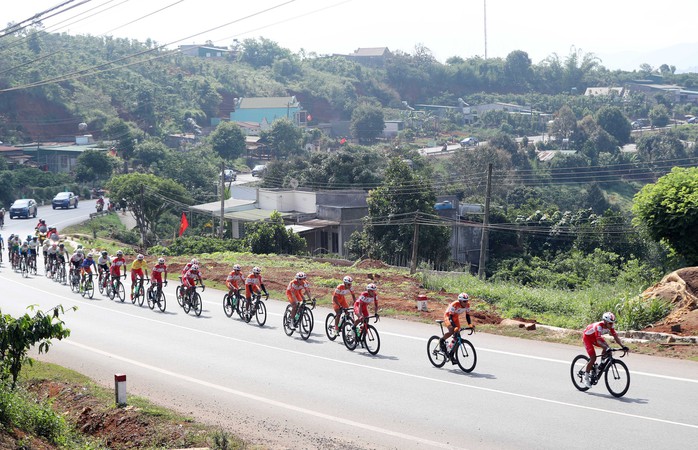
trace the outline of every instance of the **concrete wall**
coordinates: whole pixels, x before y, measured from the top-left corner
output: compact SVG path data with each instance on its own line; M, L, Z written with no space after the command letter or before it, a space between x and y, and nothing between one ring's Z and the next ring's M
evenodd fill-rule
M276 210L282 212L286 212L295 211L307 213L316 213L316 195L314 192L296 191L278 191L259 189L258 207L261 209L272 210Z
M320 205L347 206L367 206L366 200L367 196L366 192L362 190L338 190L336 191L331 191L317 192L317 204Z

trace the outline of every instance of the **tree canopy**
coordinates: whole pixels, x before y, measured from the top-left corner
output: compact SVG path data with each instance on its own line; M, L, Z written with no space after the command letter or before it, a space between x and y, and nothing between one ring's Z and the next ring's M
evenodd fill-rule
M667 242L676 253L684 258L688 265L698 265L698 241L695 234L698 229L698 168L680 168L676 167L668 174L660 178L656 183L645 185L635 197L633 211L636 217L635 223L644 227L653 239Z
M237 124L230 122L221 122L210 135L210 140L212 148L220 157L226 160L232 160L244 155L245 151L245 137L241 129Z

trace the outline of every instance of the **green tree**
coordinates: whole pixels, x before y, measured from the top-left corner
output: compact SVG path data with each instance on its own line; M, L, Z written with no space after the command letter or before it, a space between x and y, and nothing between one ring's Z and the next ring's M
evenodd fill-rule
M367 104L362 104L355 109L352 114L351 125L351 134L362 143L372 143L382 134L385 127L384 115L381 108Z
M245 39L243 42L243 49L240 55L240 60L256 68L264 66L271 67L275 61L283 58L292 59L292 54L290 50L283 48L277 43L271 40L264 38L259 39Z
M596 120L599 126L618 141L619 145L623 145L630 142L630 138L632 127L630 122L618 107L605 106L601 108L596 115Z
M294 232L286 228L282 218L278 211L274 211L270 217L269 221L262 221L256 222L246 225L245 230L245 240L247 245L254 254L285 254L292 255L301 254L308 245L305 240Z
M653 127L663 127L667 126L670 120L669 112L666 106L661 104L658 104L652 107L649 113L649 117L651 121Z
M570 139L577 130L577 119L575 114L571 108L567 105L564 105L555 113L554 118L549 131L557 140Z
M681 168L675 167L670 173L662 177L655 183L646 185L635 196L632 210L635 215L634 224L643 226L648 232L652 239L668 243L675 253L683 257L688 265L698 265L698 241L695 234L698 229L698 168Z
M91 182L96 183L100 180L106 180L111 176L115 168L118 163L114 158L108 155L106 151L89 149L82 152L77 159L76 176L76 181L83 182Z
M50 347L52 339L62 340L70 335L70 330L65 327L65 323L58 316L65 311L60 305L46 313L38 310L32 317L27 313L20 317L14 318L9 315L3 315L0 310L0 380L4 383L11 379L11 389L15 388L17 379L23 364L32 362L27 356L28 351L38 343L38 353L47 353ZM71 310L78 310L74 306Z
M383 182L379 187L371 191L367 200L368 206L368 221L364 229L365 237L361 239L367 246L360 251L374 258L391 261L396 257L408 260L412 255L414 225L433 218L436 197L431 185L430 178L416 173L400 158L393 158L388 165ZM450 237L450 228L442 226L429 226L425 223L419 227L418 244L418 260L445 263L450 255L449 241Z
M526 52L520 50L516 50L509 53L506 58L504 68L504 72L511 91L520 93L525 92L528 88L528 84L532 73L531 70L532 61Z
M106 139L116 141L116 150L126 160L130 159L135 150L136 142L136 138L140 133L135 125L131 124L120 119L110 119L105 125L102 131Z
M288 119L278 119L273 122L270 130L261 134L262 139L266 139L269 143L274 156L278 159L282 159L294 155L300 154L302 151L301 143L302 135L302 131L297 127Z
M210 135L210 140L213 150L225 160L232 160L244 156L246 147L245 142L245 136L241 129L237 124L230 122L221 122Z
M185 204L191 204L192 198L182 185L170 179L160 178L151 174L133 173L113 177L106 186L112 198L125 198L136 220L138 228L146 237L145 245L151 245L150 238L157 239L158 233L158 223L168 211L171 211L173 206L179 211L178 205ZM172 231L168 230L168 234Z
M171 150L159 140L150 139L137 145L134 153L134 157L143 167L149 167L160 164L172 154Z

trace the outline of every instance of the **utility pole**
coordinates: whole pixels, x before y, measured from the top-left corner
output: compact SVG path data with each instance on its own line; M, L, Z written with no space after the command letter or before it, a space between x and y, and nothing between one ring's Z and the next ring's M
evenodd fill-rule
M484 58L486 61L488 57L487 52L487 24L486 11L487 9L486 4L486 0L484 0Z
M147 246L146 245L146 237L145 226L144 219L145 221L144 208L144 184L141 184L140 189L140 203L142 220L138 221L139 227L141 232L141 236L143 251L145 251Z
M414 227L413 240L413 244L412 251L410 269L410 274L416 273L417 261L418 248L419 230L419 225L417 221L420 212L415 212L413 223Z
M224 234L224 229L225 225L224 218L224 213L225 191L225 161L221 161L220 186L220 195L221 199L220 208L220 221L219 238L223 240Z
M486 256L488 248L489 217L491 190L492 166L491 162L488 166L487 185L486 190L485 209L484 213L483 224L481 235L481 241L479 262L478 271L478 276L481 280L485 278L485 272Z

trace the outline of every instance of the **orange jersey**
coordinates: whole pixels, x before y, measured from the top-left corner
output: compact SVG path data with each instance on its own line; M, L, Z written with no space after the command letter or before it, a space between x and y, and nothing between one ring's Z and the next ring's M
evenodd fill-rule
M231 271L226 279L226 283L229 287L231 286L235 289L241 289L243 283L244 283L245 279L240 271Z
M349 296L353 302L354 296L354 292L351 286L347 287L344 283L340 283L336 288L333 294L333 305L337 311L339 307L344 308L348 308Z

